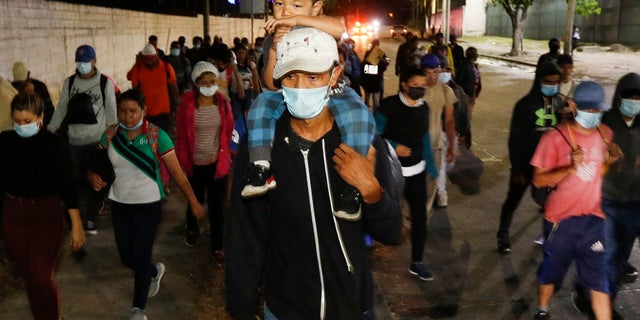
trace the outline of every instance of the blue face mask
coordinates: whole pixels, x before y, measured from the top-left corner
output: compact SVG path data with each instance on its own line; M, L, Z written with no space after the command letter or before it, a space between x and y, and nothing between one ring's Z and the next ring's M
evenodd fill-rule
M326 86L316 88L306 89L291 88L283 86L282 89L283 96L288 110L295 118L304 119L310 119L315 117L320 114L327 104L329 100L329 96L328 95L330 87Z
M80 74L84 75L89 74L92 70L91 62L76 62L77 69Z
M443 83L447 83L452 80L452 76L450 72L440 72L438 76L438 80Z
M547 85L541 84L541 93L545 96L549 97L554 96L559 92L559 85Z
M577 122L583 127L587 129L591 129L597 127L601 122L602 117L603 113L601 112L593 113L580 110L577 110L577 114L575 118L576 123Z
M34 122L27 124L23 125L19 125L15 122L13 128L18 135L24 138L28 138L33 136L37 134L38 133L40 129L39 124L38 122Z
M143 122L143 119L139 119L141 120L134 126L132 127L126 127L126 126L123 122L119 122L119 126L123 129L129 131L137 130L138 129L142 126Z
M634 117L640 114L640 100L626 99L621 99L620 111L622 115L629 117Z
M179 48L172 48L170 52L172 56L176 56L174 57L180 56L180 52L181 52Z

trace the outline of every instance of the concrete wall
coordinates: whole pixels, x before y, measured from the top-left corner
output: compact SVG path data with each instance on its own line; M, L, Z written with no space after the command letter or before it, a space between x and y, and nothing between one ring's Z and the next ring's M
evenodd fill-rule
M0 0L0 43L2 43L2 55L0 55L0 76L12 80L13 76L11 70L13 63L17 61L24 61L29 67L33 77L43 81L47 84L54 100L57 101L64 79L74 72L75 67L74 58L75 49L81 44L91 44L97 51L97 66L100 71L113 76L121 88L126 89L131 87L130 82L126 80L126 73L134 63L136 53L140 51L146 42L149 35L154 34L158 36L159 47L168 53L167 46L181 35L186 36L189 47L193 36L203 34L202 16L192 17L172 16L51 1L37 0ZM232 42L233 37L251 37L251 19L210 17L210 36L220 35L228 45ZM254 23L254 37L262 35L264 22L257 19Z
M618 43L635 46L640 45L640 1L634 0L612 0L599 2L603 12L599 15L591 15L587 17L576 15L575 24L581 28L581 41L586 42L594 42L607 44ZM533 39L548 39L552 37L562 37L564 33L567 7L566 0L536 0L529 9L526 22L525 37ZM489 3L487 7L487 35L512 37L512 33L510 21L503 8Z
M471 36L481 36L485 35L486 31L487 18L485 13L487 2L491 2L488 0L467 0L463 10L463 16L462 21L463 23L462 30L463 28L462 35Z

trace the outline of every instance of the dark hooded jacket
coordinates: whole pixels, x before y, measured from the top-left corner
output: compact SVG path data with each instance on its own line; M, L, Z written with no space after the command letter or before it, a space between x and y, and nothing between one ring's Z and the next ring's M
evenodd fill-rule
M640 115L634 118L631 126L627 125L620 112L621 95L626 96L625 92L634 91L636 95L640 93L640 75L636 73L629 73L620 79L616 88L613 99L611 109L604 114L602 122L611 128L614 133L614 141L622 150L624 157L610 166L603 180L603 198L615 201L640 203L640 168L638 160L640 156L640 123L639 119Z
M513 171L522 172L526 172L531 169L529 162L543 133L552 128L559 122L560 118L553 104L545 105L540 83L542 78L548 75L560 75L560 71L556 64L550 63L545 63L536 69L535 79L530 92L518 101L513 110L509 137L508 142L510 160Z

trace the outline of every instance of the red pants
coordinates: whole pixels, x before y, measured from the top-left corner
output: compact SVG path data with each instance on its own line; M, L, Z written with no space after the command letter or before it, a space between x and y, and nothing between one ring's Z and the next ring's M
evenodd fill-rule
M59 320L60 314L60 306L57 285L54 280L54 272L64 235L64 219L65 209L58 195L35 199L19 198L5 194L2 211L2 231L5 243L25 281L31 310L35 320Z

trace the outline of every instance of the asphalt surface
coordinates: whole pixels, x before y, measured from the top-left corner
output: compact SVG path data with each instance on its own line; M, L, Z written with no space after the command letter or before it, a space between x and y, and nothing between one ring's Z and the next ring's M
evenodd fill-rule
M509 50L478 38L472 44L463 38L459 41L465 47L475 45L483 56L480 67L483 75L483 90L476 106L473 119L473 150L484 162L484 172L481 178L479 194L464 195L457 186L449 183L449 207L433 209L428 218L428 236L425 261L435 276L433 281L423 282L408 273L410 250L408 240L395 247L373 246L372 254L373 275L377 285L376 310L379 319L531 319L536 308L537 291L535 273L541 258L540 248L532 242L541 232L541 216L527 193L517 211L511 229L513 253L503 257L496 253L495 235L501 205L506 195L509 172L506 143L512 107L516 100L528 91L533 77L533 69L526 64L535 61L544 50L532 51L525 57L514 59L501 56ZM164 262L168 268L159 293L147 303L148 319L228 319L224 306L224 289L222 264L209 256L208 239L202 239L195 248L184 246L183 231L185 203L181 195L174 191L164 203L165 212L155 245L154 260ZM71 257L68 248L64 249L56 276L60 291L63 314L66 320L113 319L127 319L133 290L133 275L120 265L109 217L105 215L99 220L99 235L87 237L86 257L80 263ZM609 96L617 79L626 72L640 69L638 53L605 53L597 54L576 52L576 77L588 76L605 84ZM572 305L570 288L573 275L571 270L565 280L565 285L551 299L551 313L554 319L585 319ZM617 301L617 310L628 319L640 319L640 286L636 283L623 286ZM0 302L0 319L31 319L24 290L20 289ZM386 95L394 94L398 79L388 70L385 76ZM382 46L392 59L401 40L382 39ZM632 263L640 267L640 259L637 246L632 253Z

